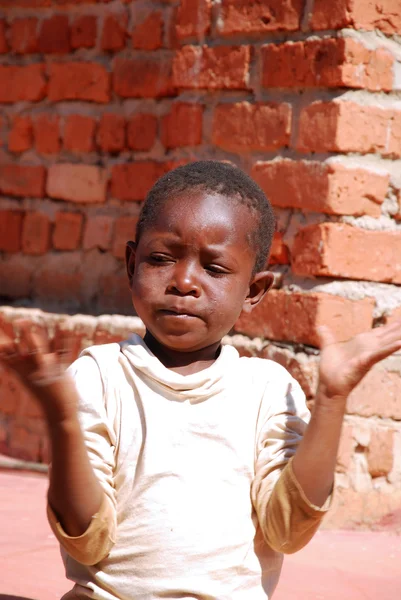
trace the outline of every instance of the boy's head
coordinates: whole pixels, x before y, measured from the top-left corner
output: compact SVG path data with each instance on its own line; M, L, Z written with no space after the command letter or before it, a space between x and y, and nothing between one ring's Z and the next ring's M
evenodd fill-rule
M261 188L247 175L241 170L231 164L212 160L205 160L187 164L170 171L159 179L149 192L141 212L136 231L136 243L140 239L142 232L153 223L162 206L172 197L179 196L190 190L212 194L216 194L226 197L227 202L233 203L237 202L246 206L258 216L257 224L249 234L249 241L255 251L255 258L254 273L261 271L265 268L270 250L275 229L275 217L271 206Z
M215 161L199 161L178 168L164 175L149 192L138 222L135 242L127 244L127 266L134 307L146 326L148 334L166 349L182 352L197 351L220 343L222 337L229 332L243 310L251 310L260 300L271 285L272 275L264 270L275 227L274 214L263 192L251 178L232 165Z

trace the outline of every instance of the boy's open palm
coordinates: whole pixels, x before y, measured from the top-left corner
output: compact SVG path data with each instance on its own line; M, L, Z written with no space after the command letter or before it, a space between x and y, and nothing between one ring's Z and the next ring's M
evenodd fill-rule
M18 377L23 386L30 392L43 408L47 416L61 418L71 411L75 412L76 398L73 385L66 375L65 371L71 361L72 350L52 348L45 332L40 326L23 320L14 322L14 330L18 333L13 339L7 332L7 324L0 319L0 366L5 368Z
M320 370L320 388L326 397L332 398L337 397L345 400L350 393L374 365L401 348L401 321L397 321L391 324L385 325L360 334L344 342L336 342L329 330L325 326L319 329L321 345Z

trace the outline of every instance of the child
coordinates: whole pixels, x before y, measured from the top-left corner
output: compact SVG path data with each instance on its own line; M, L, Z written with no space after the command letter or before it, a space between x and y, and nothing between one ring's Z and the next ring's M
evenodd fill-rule
M347 396L372 365L401 347L400 323L372 330L343 343L334 343L328 331L322 332L320 383L311 422L300 387L282 366L266 360L240 357L233 347L220 344L242 311L251 312L272 285L272 275L264 270L274 230L273 212L260 188L236 167L213 161L203 161L183 166L163 176L150 191L139 220L135 241L127 244L127 271L134 307L147 329L143 340L136 334L122 344L110 344L86 349L65 375L57 355L49 351L41 333L20 322L18 340L11 340L3 330L0 339L1 361L18 375L42 405L49 427L52 455L48 504L49 521L65 553L67 575L76 585L63 599L132 600L176 599L223 600L260 600L271 598L279 577L283 554L297 551L311 539L330 503L338 445Z

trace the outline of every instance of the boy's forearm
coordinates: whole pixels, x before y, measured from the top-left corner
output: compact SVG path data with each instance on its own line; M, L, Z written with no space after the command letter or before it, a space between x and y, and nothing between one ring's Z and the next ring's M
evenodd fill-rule
M94 514L98 513L102 500L103 493L90 462L77 416L72 416L62 421L55 423L49 423L49 430L51 445L52 463L48 496L49 503L67 534L76 537L84 533L88 527Z
M317 395L310 422L293 460L293 468L294 474L309 501L316 506L322 506L332 490L337 456L345 410L346 401L335 401L327 396L320 390Z

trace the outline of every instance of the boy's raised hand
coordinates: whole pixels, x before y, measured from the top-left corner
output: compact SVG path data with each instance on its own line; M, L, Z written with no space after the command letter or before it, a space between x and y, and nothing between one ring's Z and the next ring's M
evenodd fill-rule
M347 398L352 391L374 365L401 348L401 322L395 322L360 334L344 342L336 342L331 332L325 326L319 330L321 346L319 385L310 421L293 461L294 473L307 498L316 506L323 506L333 487L336 462Z
M60 349L58 351L50 346L46 333L41 326L23 320L15 321L13 329L16 334L13 339L9 334L9 328L5 322L0 319L0 365L16 375L22 384L40 404L49 420L59 420L74 414L76 409L76 396L74 387L66 375L66 369L71 362L72 350Z
M70 343L70 350L58 352L50 346L46 333L41 327L25 321L13 322L14 330L17 334L16 339L9 336L10 327L0 320L0 364L17 376L20 381L39 403L44 411L48 426L51 447L52 465L48 495L50 505L68 534L72 536L79 536L84 533L102 504L103 492L90 463L78 417L78 395L73 379L66 374L66 368L70 363L75 350Z
M372 367L377 363L401 348L401 320L387 325L378 327L358 335L344 342L336 342L331 332L325 327L319 328L321 346L319 387L324 397L337 400L340 404L345 402L347 397Z

